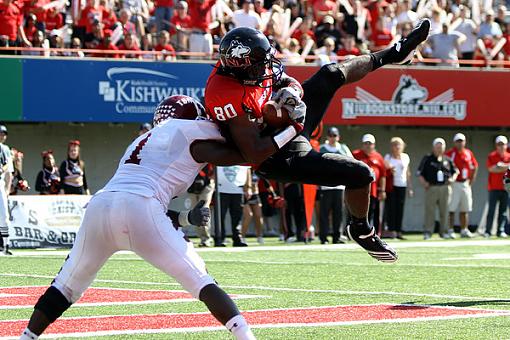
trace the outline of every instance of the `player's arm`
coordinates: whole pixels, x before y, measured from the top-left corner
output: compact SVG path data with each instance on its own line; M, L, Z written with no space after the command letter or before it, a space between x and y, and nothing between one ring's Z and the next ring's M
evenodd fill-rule
M276 92L277 92L282 89L288 87L294 89L299 97L300 98L302 98L303 94L303 90L300 83L295 79L296 78L291 77L285 73L283 73L279 81L274 84L272 89Z
M211 140L197 140L192 143L190 147L190 152L194 160L198 163L210 163L219 166L231 166L246 163L246 161L238 149L231 145L223 142Z

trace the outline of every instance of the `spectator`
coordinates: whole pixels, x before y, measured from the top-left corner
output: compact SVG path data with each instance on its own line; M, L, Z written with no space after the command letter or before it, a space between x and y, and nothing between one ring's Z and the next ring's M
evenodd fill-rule
M333 235L332 242L333 244L344 243L341 239L341 229L344 194L345 186L330 187L320 186L320 204L319 223L320 229L319 234L322 245L328 243L329 226L331 225L332 235ZM320 146L320 153L330 153L339 154L346 157L354 157L347 145L343 143L339 143L340 139L339 131L335 126L328 129L326 142ZM331 213L332 219L331 224L329 217Z
M250 168L249 181L249 186L245 192L243 210L242 226L241 233L244 240L248 231L249 226L253 218L255 225L255 231L257 239L257 243L262 245L264 242L263 236L264 232L264 223L262 211L262 204L261 199L259 195L259 191L258 187L259 179L258 175Z
M312 29L313 25L314 22L312 17L308 16L303 19L303 21L301 24L298 29L293 32L292 37L296 39L300 42L303 36L307 36L314 40L315 40L315 35Z
M284 49L283 51L285 63L289 65L293 65L302 63L304 61L299 52L300 46L299 42L297 39L291 38L289 42L289 44L288 49Z
M79 50L82 48L80 39L76 37L73 37L71 43L71 49L75 49L77 51L75 52L65 52L61 53L65 56L68 56L82 58L85 56L83 52L84 51Z
M506 28L505 33L503 37L504 37L506 41L504 47L503 46L503 51L505 56L505 60L510 61L510 23L509 21L506 25Z
M116 25L120 25L122 28L123 33L124 31L124 37L128 32L128 34L132 34L136 35L136 29L135 25L131 22L132 15L130 10L125 8L119 11L119 20Z
M36 18L35 14L29 13L31 14L28 14L25 21L24 30L26 37L31 42L36 32L39 30L36 24Z
M13 47L18 46L18 38L27 46L31 46L30 42L25 35L25 32L22 23L22 15L19 8L14 4L13 0L3 0L0 4L0 36L6 36L7 38L6 46L11 46Z
M215 188L214 175L214 170L213 166L209 164L201 170L188 190L189 196L194 201L193 205L202 200L205 202L203 207L210 207ZM197 229L197 233L200 239L199 247L210 247L212 244L212 239L210 235L210 223L204 226L195 226Z
M403 0L401 3L400 1L398 7L399 9L398 14L396 18L397 24L399 26L401 26L406 23L411 23L409 24L413 25L417 22L418 18L418 16L416 12L412 11L411 6L412 8L411 1L409 0Z
M92 32L95 21L100 22L101 20L102 13L101 9L97 0L86 0L86 6L80 11L76 27L73 28L73 37L78 37L82 41L84 41L86 34Z
M118 46L114 45L111 39L113 33L111 30L107 29L103 31L103 38L100 44L97 48L101 50L116 51L118 50ZM101 54L96 55L103 58L119 58L119 55L115 53L103 53Z
M221 223L221 235L216 235L216 241L215 246L224 247L225 245L226 229L225 220L227 212L230 212L233 246L236 247L244 247L248 245L241 240L239 229L243 210L242 206L243 198L243 194L248 188L248 173L250 168L246 166L231 166L227 167L217 167L218 175L218 189L220 193Z
M499 237L507 238L505 230L508 220L507 216L508 202L508 194L504 187L503 180L504 174L510 166L510 154L507 150L508 145L508 141L507 137L501 135L496 137L495 142L495 150L489 153L486 165L489 172L488 181L488 190L489 194L488 203L488 208L486 224L486 228L484 236L488 239L492 234L492 230L496 206L499 202L496 234Z
M337 5L334 1L326 0L317 0L311 3L313 3L313 9L314 17L315 21L319 24L321 24L326 16L328 16L332 18L336 17L338 9Z
M326 39L329 38L333 40L334 44L334 50L335 52L340 43L341 38L341 34L339 30L335 28L334 21L333 17L329 16L325 16L323 20L322 24L317 27L315 34L317 45L318 47L322 47L325 43Z
M388 188L391 184L391 190L388 190L386 204L386 217L388 228L391 234L390 237L393 238L404 239L402 232L402 225L406 196L413 197L414 194L412 186L410 166L410 158L404 151L406 145L401 137L393 137L390 142L391 146L391 152L385 155L384 159L386 167L389 171L390 176L387 176Z
M216 0L190 0L188 4L191 20L191 34L189 38L189 52L204 53L209 56L212 52L212 37L210 33L209 25L211 21L211 8L216 2Z
M50 34L51 31L56 30L62 28L64 24L63 17L62 13L61 13L55 8L48 10L46 19L45 24L46 34Z
M371 51L377 51L387 48L394 38L392 33L389 29L384 26L384 20L381 16L377 22L375 28L372 32L372 38L370 47Z
M158 56L159 59L164 60L170 60L175 59L176 55L175 50L171 44L170 43L170 34L166 31L161 31L159 34L158 39L158 43L155 47L154 50L159 52L159 51L163 53L163 55L162 56Z
M103 29L103 25L97 20L93 23L91 32L86 34L85 37L84 43L86 48L89 49L99 49L103 43L104 38ZM93 56L97 56L102 57L104 56L102 54L98 55L97 54Z
M171 20L171 25L170 33L176 47L178 51L188 51L188 35L190 31L192 20L188 12L188 5L186 1L179 1L175 8L176 12Z
M357 48L355 44L355 40L354 36L350 35L347 35L341 39L342 43L342 47L337 50L337 55L340 56L346 57L347 56L356 56L361 55L361 51Z
M376 180L371 184L370 199L370 204L368 216L369 221L374 227L377 233L381 234L380 221L380 203L386 199L386 194L385 190L386 186L386 170L384 160L381 154L376 151L376 142L375 137L371 134L365 134L362 138L362 144L361 149L353 151L354 158L367 164L372 170Z
M14 148L11 149L12 156L13 168L11 184L11 189L9 195L17 195L19 189L20 191L26 192L30 190L28 183L23 177L22 173L23 167L23 163L24 153Z
M123 43L118 46L118 50L125 51L140 51L138 44L134 35L128 32L129 33L125 33L125 35ZM141 55L138 53L123 53L125 54L121 54L123 59L124 58L136 58L141 59Z
M241 0L241 4L242 8L233 12L232 21L236 27L247 27L256 29L260 29L261 25L261 18L254 10L253 0Z
M479 38L483 38L487 36L491 37L492 38L500 38L502 35L502 33L500 25L494 21L494 11L491 9L486 12L486 14L485 21L480 24L480 26L478 36Z
M440 34L443 30L443 26L446 22L443 20L447 18L443 15L443 11L442 9L438 7L434 7L432 10L431 24L430 31L430 35Z
M461 133L457 133L453 138L454 146L444 154L448 157L451 158L459 172L459 173L452 187L452 194L449 206L450 224L450 229L449 234L453 236L456 235L453 232L455 211L459 211L459 216L461 227L460 235L464 238L469 238L473 237L468 228L469 222L468 218L469 214L472 210L472 186L478 171L478 163L472 151L466 148L466 139L465 135Z
M334 51L335 47L335 43L333 39L329 37L324 40L323 46L315 50L315 54L318 58L317 61L320 67L321 66L322 66L336 61L336 57L337 57L336 53Z
M493 20L500 26L501 30L504 30L507 22L506 17L507 13L507 9L506 6L502 5L499 5L497 11L497 17Z
M118 22L117 16L115 12L112 7L112 1L102 0L100 0L101 16L101 21L104 26L108 29L114 29L115 24Z
M155 0L154 3L155 8L154 13L157 30L157 32L161 32L163 30L169 30L170 26L169 23L173 16L174 2L173 0Z
M442 61L437 65L448 66L458 66L458 56L461 54L460 49L460 44L465 40L465 36L458 32L450 32L448 24L444 23L442 27L443 28L442 33L430 36L428 41L431 47L432 51L432 58L440 59Z
M41 153L43 163L42 165L42 169L37 175L35 187L36 191L40 193L40 195L54 195L59 194L61 187L61 180L58 167L57 169L52 149L51 150L46 150Z
M12 156L9 148L5 143L8 133L7 129L4 125L0 125L0 237L2 244L0 244L5 255L12 255L9 249L9 232L8 223L9 219L8 202L8 196L11 189L12 175L13 170Z
M82 194L90 195L90 192L88 188L85 172L85 164L80 155L80 140L71 140L68 144L67 155L67 159L62 162L59 171L60 176L62 183L60 191L61 194L73 194L84 195Z
M432 144L433 148L431 154L424 156L420 163L418 170L419 179L425 190L425 215L424 240L430 239L434 231L435 224L436 208L439 210L439 219L440 226L439 233L441 238L449 239L452 238L448 233L448 205L451 193L451 189L450 184L456 179L458 172L450 158L444 156L446 144L443 138L435 138Z
M460 55L461 59L468 60L472 60L474 57L474 52L476 47L477 35L477 27L474 21L469 18L469 9L462 5L459 7L460 13L460 17L454 31L458 32L464 35L466 38L460 45Z
M140 36L142 36L145 34L145 30L144 23L149 21L149 14L147 2L144 0L122 0L122 4L124 9L129 9L132 15L131 20L135 25Z
M23 12L27 15L34 14L36 17L35 23L36 23L37 30L45 31L45 25L47 14L47 10L43 7L51 1L48 0L31 0L26 1L23 7Z

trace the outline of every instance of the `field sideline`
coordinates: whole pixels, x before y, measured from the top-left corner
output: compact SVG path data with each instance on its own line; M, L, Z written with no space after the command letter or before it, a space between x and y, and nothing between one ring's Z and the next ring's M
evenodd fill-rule
M417 236L411 236L409 241L390 242L399 250L400 260L395 264L379 264L354 244L338 245L282 245L275 239L266 239L266 246L257 246L252 238L249 248L221 248L199 249L209 271L226 291L233 296L252 326L258 339L510 339L510 262L510 240L435 240L424 242ZM123 252L114 256L101 271L93 286L49 331L47 338L126 339L232 339L222 326L210 317L202 303L192 299L176 282L131 253ZM31 314L33 304L58 271L68 250L14 250L15 257L0 257L0 339L15 339Z

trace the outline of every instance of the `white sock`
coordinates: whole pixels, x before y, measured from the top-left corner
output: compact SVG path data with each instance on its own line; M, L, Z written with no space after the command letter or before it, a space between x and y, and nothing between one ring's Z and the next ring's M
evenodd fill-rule
M4 247L9 245L9 237L3 237L3 241Z
M38 336L32 332L31 332L27 327L23 332L19 340L36 340L40 337Z
M256 339L245 319L242 315L236 315L228 321L225 325L228 330L239 340L254 340Z

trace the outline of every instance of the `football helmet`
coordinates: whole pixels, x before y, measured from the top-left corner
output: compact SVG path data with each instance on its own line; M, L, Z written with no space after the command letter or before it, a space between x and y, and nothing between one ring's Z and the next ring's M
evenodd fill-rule
M283 67L281 62L275 57L276 51L266 36L261 32L255 29L247 27L238 27L228 32L221 41L219 46L220 64L220 69L225 73L234 77L244 84L249 85L261 85L265 79L272 79L275 83L279 80L283 72Z
M189 120L204 119L206 118L206 111L202 104L193 98L185 95L174 95L166 98L158 105L155 111L153 119L153 125L156 126L170 118L179 119L185 119Z

